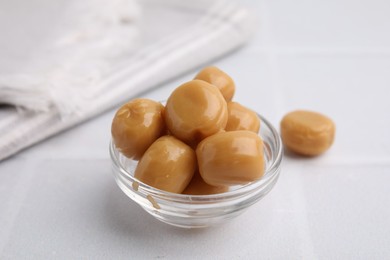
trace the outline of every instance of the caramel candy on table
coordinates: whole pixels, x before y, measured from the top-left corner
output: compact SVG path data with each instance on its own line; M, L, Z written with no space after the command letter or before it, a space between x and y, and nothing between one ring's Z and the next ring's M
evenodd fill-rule
M319 113L309 111L299 110L288 113L284 116L281 122L281 137L284 144L289 150L302 155L311 156L319 155L327 150L332 144L334 140L335 130L335 125L331 119Z
M206 183L201 177L199 172L195 172L194 176L189 184L183 192L183 194L194 195L206 195L222 193L226 192L229 190L228 186L213 186Z
M257 114L253 111L247 108L236 102L227 102L228 112L228 121L225 130L227 131L244 130L248 130L253 132L258 133L260 126L260 120Z
M227 74L221 70L214 66L210 66L203 69L198 73L194 79L197 79L205 81L217 87L220 91L224 97L226 101L231 101L235 92L235 84L232 78Z
M194 145L206 137L214 134L224 129L226 125L228 117L227 108L227 104L219 90L212 85L204 81L198 80L192 80L180 86L173 91L167 101L165 111L165 120L167 127L172 134L176 137L190 145Z
M165 123L162 115L164 108L162 104L148 99L135 99L123 105L116 113L112 122L111 131L114 143L117 149L128 158L132 158L137 160L141 158L141 157L151 144L165 132Z
M184 143L172 136L163 136L156 140L145 153L137 165L134 176L136 178L142 182L155 188L174 193L182 193L191 180L196 169L196 156L194 150Z
M263 141L258 135L250 131L243 131L221 132L205 139L199 144L196 150L199 170L202 177L205 182L211 185L218 186L245 184L259 179L263 176L265 169L265 163L263 151Z

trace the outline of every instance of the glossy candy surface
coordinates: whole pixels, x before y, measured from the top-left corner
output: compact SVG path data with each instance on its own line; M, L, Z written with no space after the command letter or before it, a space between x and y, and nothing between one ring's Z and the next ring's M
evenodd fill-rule
M289 150L302 155L311 156L319 155L327 150L333 144L335 133L335 125L331 119L319 113L310 111L298 110L289 113L282 118L281 125L281 136L283 143Z
M209 83L199 80L192 80L180 86L173 91L167 101L165 111L165 122L170 132L179 139L191 145L195 145L203 139L224 129L226 125L228 117L227 108L227 104L219 90Z
M155 188L174 193L181 193L187 186L191 180L196 169L196 156L194 150L184 143L172 136L163 136L156 140L145 153L139 162L135 171L134 177L143 182Z
M232 78L227 74L218 68L214 66L210 66L203 69L198 73L194 79L197 79L205 81L217 87L220 91L224 97L226 101L231 101L234 95L235 91L235 84Z
M256 113L248 108L236 102L227 102L228 112L228 121L225 130L227 131L244 130L248 130L258 134L260 127L260 120Z
M111 131L115 145L126 157L138 160L141 157L151 144L165 132L165 123L162 115L164 108L162 104L148 99L135 99L123 105L116 113L112 122Z
M183 192L183 194L194 195L206 195L222 193L228 191L229 188L226 186L213 186L206 183L201 177L199 172L195 172L194 176L189 184Z
M245 184L259 179L263 176L265 169L265 164L263 152L263 141L258 135L250 131L233 131L229 132L224 132L216 134L205 139L199 144L196 151L198 162L199 171L204 181L210 185L219 186Z

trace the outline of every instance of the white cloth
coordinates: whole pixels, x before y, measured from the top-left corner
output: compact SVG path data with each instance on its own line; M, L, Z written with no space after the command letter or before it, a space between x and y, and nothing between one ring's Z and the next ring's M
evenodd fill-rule
M41 45L40 50L18 57L19 64L23 63L24 67L11 73L6 71L0 74L0 103L14 105L17 109L6 107L0 107L0 160L5 158L31 145L94 116L195 67L205 64L245 43L251 35L254 24L250 13L233 2L223 1L198 1L194 3L185 1L146 1L139 3L128 0L106 1L92 0L86 2L75 1L67 5L63 16L59 18L50 39Z

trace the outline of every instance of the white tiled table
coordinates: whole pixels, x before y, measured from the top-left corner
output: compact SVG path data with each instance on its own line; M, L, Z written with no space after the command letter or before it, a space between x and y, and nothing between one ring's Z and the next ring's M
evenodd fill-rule
M317 158L307 159L286 156L279 181L270 194L239 217L223 225L203 230L184 230L160 223L127 198L117 187L111 174L108 147L112 111L46 141L0 163L0 259L58 259L185 259L189 258L202 259L390 259L390 253L390 1L281 1L251 1L247 2L258 15L258 32L254 40L246 47L214 63L232 75L237 84L236 99L264 115L277 126L283 114L291 110L301 108L319 111L333 118L337 126L336 142L329 152ZM161 101L179 84L193 77L195 71L143 96Z

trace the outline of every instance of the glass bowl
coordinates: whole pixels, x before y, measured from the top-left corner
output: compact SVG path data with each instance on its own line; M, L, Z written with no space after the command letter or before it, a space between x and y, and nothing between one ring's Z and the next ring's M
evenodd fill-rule
M258 180L242 186L233 187L228 192L210 195L189 195L172 193L157 189L141 182L134 177L134 172L137 165L137 161L127 158L118 151L111 140L110 151L113 172L116 182L120 188L125 194L158 220L175 226L187 228L198 228L205 227L220 223L235 217L244 212L247 208L255 203L265 196L274 186L277 181L281 168L283 149L280 137L275 128L262 116L258 115L261 121L261 125L259 134L263 140L264 144L264 153L266 164L266 169L263 177Z

